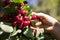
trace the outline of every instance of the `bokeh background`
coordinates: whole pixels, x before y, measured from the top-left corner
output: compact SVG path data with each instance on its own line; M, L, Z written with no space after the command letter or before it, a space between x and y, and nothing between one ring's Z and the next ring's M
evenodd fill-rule
M32 9L32 11L38 12L42 12L47 14L55 18L60 21L60 0L27 0Z

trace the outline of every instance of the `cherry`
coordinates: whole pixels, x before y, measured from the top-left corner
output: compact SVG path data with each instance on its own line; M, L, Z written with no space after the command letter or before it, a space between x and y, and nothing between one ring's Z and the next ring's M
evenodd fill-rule
M20 7L24 6L24 5L23 1L21 4L20 2Z
M18 28L22 29L24 27L23 24L24 23L22 23L18 25Z
M36 29L33 29L34 35L36 35L37 31Z
M17 21L20 17L18 16L16 16Z
M18 16L16 17L18 22L23 22L23 18Z
M38 19L38 16L34 15L33 14L31 19L34 20Z
M17 21L15 21L11 24L16 25L17 23Z
M16 13L16 15L19 15L20 14L20 10L19 9Z
M23 20L22 16L21 18L18 19L19 22L22 22Z
M20 12L22 16L25 16L26 15L26 11L21 9L20 8Z
M30 19L26 16L24 16L24 20L26 21Z
M23 22L25 26L29 26L30 25L30 21L25 21Z

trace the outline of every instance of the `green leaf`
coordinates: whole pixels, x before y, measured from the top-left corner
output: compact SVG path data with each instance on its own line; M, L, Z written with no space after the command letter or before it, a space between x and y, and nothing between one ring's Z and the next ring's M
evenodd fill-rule
M9 33L13 32L13 27L8 25L2 24L0 24L0 28L4 31Z
M30 14L31 10L30 6L27 4L22 7L26 12L27 14L26 15L28 16Z
M39 21L37 20L31 20L31 26L35 27L35 24Z
M12 2L19 3L23 2L25 0L12 0Z
M18 30L14 33L10 36L14 36L18 33L21 33L21 30L20 29Z
M40 34L42 34L41 37L43 35L44 31L44 29L42 28L37 28L37 32L36 37L39 37Z
M40 37L39 40L44 40L44 37Z
M28 40L28 39L22 36L20 36L19 39L22 40Z
M11 4L6 6L6 8L5 6L3 10L5 14L5 15L9 13L14 13L18 10L15 8L15 4L11 3Z
M13 32L13 27L5 24L2 22L0 22L0 28L4 31L9 33Z
M34 36L33 31L31 28L27 28L25 32L24 33L25 36L32 38Z

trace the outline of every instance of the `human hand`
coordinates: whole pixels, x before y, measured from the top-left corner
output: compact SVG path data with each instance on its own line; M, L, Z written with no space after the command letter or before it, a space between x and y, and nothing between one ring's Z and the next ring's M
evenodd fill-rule
M50 30L52 30L55 24L59 22L54 18L46 14L42 13L31 12L33 13L30 15L37 15L40 19L43 24L44 28L49 31ZM36 24L39 25L39 22Z

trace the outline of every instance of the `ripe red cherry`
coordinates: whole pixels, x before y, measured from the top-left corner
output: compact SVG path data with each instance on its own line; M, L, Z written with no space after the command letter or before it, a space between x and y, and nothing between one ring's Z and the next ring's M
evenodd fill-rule
M19 19L21 17L17 16L16 15L16 19Z
M38 16L34 15L33 14L31 19L34 20L38 19Z
M15 21L11 24L16 25L17 23L17 21Z
M25 26L29 26L30 25L30 21L25 21L23 22Z
M34 35L36 35L37 31L36 29L33 29Z
M20 14L20 10L19 9L16 13L16 15L19 15Z
M27 21L30 19L26 16L24 16L24 20Z
M18 25L18 28L22 29L24 27L23 24L24 23L22 23Z
M24 3L20 3L20 7L24 6Z
M23 18L22 17L18 17L17 15L17 21L19 22L23 22Z
M26 11L21 9L20 8L20 12L22 16L25 16L26 15Z

